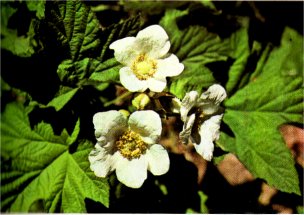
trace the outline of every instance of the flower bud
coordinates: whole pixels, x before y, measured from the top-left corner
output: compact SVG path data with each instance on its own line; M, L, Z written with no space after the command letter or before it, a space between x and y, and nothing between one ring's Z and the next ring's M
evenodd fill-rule
M138 109L139 110L143 110L151 101L149 97L149 96L144 93L139 93L141 94L136 95L134 99L132 101L132 105Z
M128 118L130 114L130 112L124 109L120 109L119 112L122 113L125 118Z

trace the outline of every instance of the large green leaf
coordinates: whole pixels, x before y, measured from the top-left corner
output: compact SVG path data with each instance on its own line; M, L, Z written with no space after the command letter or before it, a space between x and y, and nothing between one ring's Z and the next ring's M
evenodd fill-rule
M94 71L89 78L90 80L102 82L118 82L119 80L119 71L122 66L119 62L117 62L115 58L112 58L102 63L97 63L99 64L95 67Z
M170 92L174 94L176 96L181 99L184 97L185 93L191 91L191 90L195 90L201 93L203 89L203 87L208 87L213 84L215 80L210 70L202 65L198 64L185 63L185 69L181 75L172 78L172 83L170 86Z
M189 2L183 1L136 1L129 1L123 0L119 2L121 3L119 4L123 5L125 11L136 13L145 13L151 15L161 14L161 13L167 9L180 7L188 3Z
M249 83L225 102L226 110L224 117L224 122L228 124L235 136L235 140L226 135L222 135L219 142L223 148L236 153L239 158L245 165L256 177L264 179L271 185L285 192L300 194L298 177L294 165L294 161L289 150L285 145L278 129L281 124L292 122L303 123L303 78L302 74L303 70L303 57L300 47L303 47L303 38L294 30L286 28L282 37L281 46L273 50L267 58L262 57L256 70L252 75Z
M66 60L61 63L58 67L57 74L58 72L59 77L64 84L71 86L78 86L84 84L90 83L90 81L99 82L119 82L119 69L123 66L113 58L107 60L101 63L99 60L91 58L83 58L85 59L75 62L70 61L72 60Z
M179 27L178 21L188 15L188 11L171 10L167 10L160 23L164 28L168 34L171 42L171 52L177 55L181 62L185 65L185 69L182 74L175 78L171 78L172 82L168 90L180 98L184 96L187 91L192 90L201 91L203 87L207 87L214 83L215 81L210 70L205 67L206 64L221 61L226 61L231 52L230 45L228 40L221 40L219 36L216 34L208 32L205 27L198 25L189 25L184 28Z
M48 15L46 19L48 26L48 28L53 30L56 36L58 43L60 43L56 45L62 45L68 47L70 56L73 62L82 59L86 56L89 56L97 52L100 45L100 35L99 22L95 16L94 12L82 2L78 0L75 1L63 1L49 2L47 9Z
M139 16L133 17L102 30L101 29L99 22L91 8L87 6L79 0L74 1L59 1L50 3L48 9L50 15L47 17L48 27L54 31L57 38L58 44L69 48L70 58L73 62L81 60L86 57L93 58L99 58L100 60L104 60L105 55L111 42L112 42L123 37L130 36L139 30L140 24Z
M246 75L244 75L247 71L248 60L251 56L249 44L248 25L249 20L244 18L243 20L244 22L242 27L231 35L229 39L228 39L233 50L233 52L231 56L235 60L229 69L229 78L227 83L226 84L226 90L229 96L235 88L240 88L240 85L242 81Z
M164 27L169 36L171 43L171 52L177 55L179 59L183 62L194 63L199 63L203 65L214 62L219 61L226 61L231 52L229 42L224 41L216 34L207 31L205 27L198 25L190 25L183 28L178 26L178 21L187 15L189 11L167 10L165 15L160 22L160 25Z
M1 119L1 137L2 139L1 158L3 162L1 168L1 209L13 212L40 212L35 210L38 208L42 212L86 212L84 198L89 198L100 202L106 206L109 204L109 189L107 181L104 179L97 178L89 168L88 154L92 150L93 145L87 142L80 142L78 147L75 153L70 153L69 147L77 138L79 130L79 121L70 137L65 129L60 136L54 135L52 127L48 124L41 122L33 129L31 129L29 120L22 105L17 103L10 103L6 107Z

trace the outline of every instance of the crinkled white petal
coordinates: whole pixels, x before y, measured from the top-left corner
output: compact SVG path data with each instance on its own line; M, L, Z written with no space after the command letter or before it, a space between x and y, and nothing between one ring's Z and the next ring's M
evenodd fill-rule
M218 84L214 84L208 88L206 92L202 93L202 96L201 94L200 99L205 100L211 100L216 104L220 104L227 96L225 89L220 85Z
M129 67L124 67L119 70L120 75L120 81L123 86L128 90L132 92L142 92L146 90L148 88L146 80L140 80L137 78Z
M114 50L114 55L116 59L116 60L125 65L130 65L139 53L139 49L138 51L135 47L136 46L135 41L136 40L135 37L125 37L127 38L120 39L110 44L109 48Z
M221 86L217 84L213 84L215 85L210 86L206 92L202 93L202 94L198 100L197 105L205 115L211 115L215 113L219 110L220 106L220 104L227 96L225 89Z
M181 131L179 135L181 139L181 140L184 144L188 144L190 136L191 136L191 134L194 122L195 122L195 118L196 118L194 113L192 114L188 117L187 118L184 124L182 132Z
M97 144L95 145L95 149L91 151L89 155L90 167L91 170L94 171L95 175L99 177L105 177L111 172L115 169L114 168L112 161L112 158L108 151L100 146L101 145Z
M213 154L214 146L213 142L217 140L218 140L220 133L219 128L220 130L220 125L223 114L219 115L216 115L211 117L207 120L203 122L200 128L199 132L201 139L201 140L200 144L194 144L194 146L198 153L206 160L210 161L212 158Z
M151 110L147 110L143 111L137 111L131 114L129 118L129 123L128 121L131 130L137 133L142 137L143 141L147 143L148 144L153 144L157 142L161 134L162 127L161 120L158 114L155 112Z
M184 65L181 63L180 63L178 58L173 54L170 55L170 56L164 59L161 59L157 60L157 71L154 76L155 77L172 77L181 74L184 69Z
M126 119L119 111L111 110L112 111L100 112L96 113L93 117L93 122L95 130L95 135L98 142L101 146L105 145L109 143L113 143L117 138L119 136L128 128Z
M150 57L155 59L163 57L163 56L169 52L170 46L169 38L167 34L163 28L159 25L152 25L138 32L137 36L136 37L136 49L143 53L145 53Z
M116 173L118 180L127 186L133 188L137 188L141 187L147 177L147 171L148 163L144 156L139 157L141 158L129 160L121 156L119 160L117 161L116 166Z
M182 121L185 122L187 118L188 113L191 109L192 107L196 105L198 97L198 92L196 91L190 91L188 94L187 92L184 98L183 98L180 110L181 116Z
M155 78L156 77L152 77L148 79L147 80L147 85L150 90L154 92L161 92L165 89L167 82L165 77L161 77Z
M148 170L154 175L162 175L168 172L170 164L169 156L167 150L162 146L158 144L154 144L148 149L145 155L148 162Z

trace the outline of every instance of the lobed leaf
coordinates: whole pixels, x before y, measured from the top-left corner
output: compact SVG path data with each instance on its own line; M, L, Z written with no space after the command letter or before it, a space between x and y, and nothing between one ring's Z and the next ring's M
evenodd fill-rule
M32 131L25 110L21 104L15 103L10 103L6 107L1 120L2 148L1 153L1 157L4 162L2 166L1 183L1 195L2 201L1 208L11 212L27 212L32 211L36 208L39 208L46 212L86 212L84 198L90 198L107 206L109 203L109 188L106 180L95 177L94 173L89 168L88 155L93 146L88 142L81 142L78 147L76 152L72 154L69 151L69 145L76 140L79 132L79 121L78 121L73 133L70 137L65 130L60 136L54 135L52 127L48 124L40 123Z
M198 25L192 25L190 24L183 28L178 25L178 21L187 16L188 11L171 10L167 10L160 23L168 33L171 43L171 52L177 55L181 62L185 65L185 69L182 74L175 78L172 78L172 82L169 87L169 91L177 96L177 97L182 98L188 90L193 90L202 91L202 88L209 86L215 82L211 71L205 67L206 64L219 61L225 61L227 60L231 50L228 41L221 40L219 36L213 33L208 32L205 27Z
M93 11L82 2L78 0L74 1L64 1L48 2L46 19L48 27L53 31L57 39L58 43L57 45L64 46L68 48L71 60L74 62L82 59L86 56L90 56L94 53L97 53L100 45L100 34L99 23Z
M295 122L302 123L303 119L303 78L302 74L303 68L303 56L296 51L302 44L302 37L292 29L286 28L282 37L281 46L274 49L266 59L262 56L260 64L250 78L250 82L225 102L226 110L223 121L229 125L235 136L235 141L225 135L218 143L229 151L236 153L238 157L242 162L256 177L264 179L271 185L284 192L300 194L298 177L294 165L294 161L289 150L284 143L278 129L279 126L285 123Z

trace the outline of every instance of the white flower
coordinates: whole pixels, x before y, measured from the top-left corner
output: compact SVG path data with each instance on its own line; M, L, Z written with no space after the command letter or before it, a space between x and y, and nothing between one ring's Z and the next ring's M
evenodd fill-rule
M174 54L167 54L170 48L170 44L168 36L164 29L158 25L152 25L140 31L139 31L136 37L128 37L115 41L110 45L110 49L114 49L114 57L126 67L120 68L120 80L123 86L132 92L142 92L149 88L151 91L158 92L163 91L166 86L166 77L178 76L183 70L184 66Z
M115 169L118 180L127 186L133 188L137 188L141 187L147 177L147 169L155 175L160 175L164 174L168 171L170 162L167 150L157 143L161 134L162 127L160 117L156 112L148 110L146 111L139 111L132 113L127 120L121 112L112 110L113 111L102 112L96 113L93 118L93 122L95 129L95 135L97 139L97 143L94 150L89 154L90 167L98 177L105 177Z
M220 109L220 104L227 96L225 89L221 85L215 84L210 86L207 91L203 93L199 97L198 92L194 91L187 93L182 101L180 110L181 118L184 123L183 130L180 134L181 140L185 143L192 142L197 152L206 160L211 161L213 154L214 146L213 142L219 139L220 130L220 125L223 115Z

